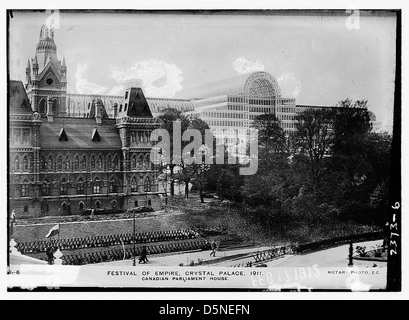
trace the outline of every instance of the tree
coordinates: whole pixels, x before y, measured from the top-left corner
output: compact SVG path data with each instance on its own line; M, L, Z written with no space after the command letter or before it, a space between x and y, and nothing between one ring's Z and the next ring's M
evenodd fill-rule
M185 164L182 158L181 170L179 176L180 180L184 181L185 187L185 195L188 199L189 193L189 183L194 179L198 187L202 203L204 200L202 194L203 192L204 180L206 176L205 173L208 169L209 164L205 164L205 156L210 152L212 155L213 150L210 150L210 146L207 146L205 138L206 134L206 130L210 129L207 123L203 120L194 115L188 117L189 123L188 129L194 129L199 131L202 139L201 144L200 151L199 149L200 155L201 163ZM190 151L190 156L193 156L193 150ZM186 142L185 144L190 143Z
M242 195L246 203L253 206L260 206L258 211L257 221L268 225L274 221L281 221L280 216L283 212L284 203L287 196L287 189L290 177L288 174L289 166L289 154L287 148L286 137L278 119L272 114L263 114L256 117L252 125L252 127L258 130L258 170L255 175L245 177L245 182L241 189Z
M331 153L334 142L333 130L334 116L334 111L331 109L308 109L295 117L297 131L294 137L295 153L304 158L308 165L314 191L317 191L322 176L325 169L326 162Z
M161 120L161 128L166 130L169 134L170 138L170 163L164 165L169 168L170 172L170 193L172 197L174 194L175 172L174 171L176 166L177 166L174 162L174 154L173 150L174 146L173 136L174 122L178 120L181 124L181 134L190 126L190 121L188 117L180 111L176 109L170 108L165 110L158 118ZM183 150L183 144L182 147Z
M259 148L265 150L266 155L272 152L277 154L283 152L285 148L286 143L285 135L283 130L280 125L280 122L274 114L267 113L269 114L263 114L256 116L251 127L258 130L258 136Z
M333 125L334 138L333 151L333 159L332 163L336 170L345 172L348 176L351 184L353 184L364 177L364 172L368 170L366 161L363 155L364 151L364 140L370 132L372 127L370 120L370 114L368 110L368 102L364 100L352 102L351 98L338 102L335 114Z

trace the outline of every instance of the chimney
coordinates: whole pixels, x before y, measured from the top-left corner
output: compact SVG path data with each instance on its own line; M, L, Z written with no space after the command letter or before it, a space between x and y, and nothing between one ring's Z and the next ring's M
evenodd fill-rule
M53 122L53 112L52 108L53 106L53 102L50 97L47 97L47 112L46 117L47 115L48 122Z
M96 99L95 106L95 116L96 122L97 124L101 124L102 120L101 122L101 103L100 99Z
M113 106L114 118L116 118L118 111L118 105L116 102Z

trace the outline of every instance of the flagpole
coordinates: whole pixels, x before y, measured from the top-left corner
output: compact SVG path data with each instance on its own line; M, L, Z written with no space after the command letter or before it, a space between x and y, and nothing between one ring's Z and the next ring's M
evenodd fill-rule
M60 225L60 221L58 224L58 249L60 249L60 230L61 232Z

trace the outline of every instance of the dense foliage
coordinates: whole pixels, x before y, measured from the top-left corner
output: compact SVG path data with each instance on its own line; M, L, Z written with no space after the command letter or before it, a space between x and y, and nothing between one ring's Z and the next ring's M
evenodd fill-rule
M391 145L392 138L388 133L373 133L366 101L352 101L348 99L338 103L335 108L308 109L296 116L296 132L292 135L286 135L280 126L279 120L273 114L264 114L257 117L252 126L258 130L258 172L251 176L239 176L239 165L191 165L183 167L180 173L182 180L191 182L201 195L205 192L212 192L221 199L228 199L240 204L240 212L253 223L261 224L266 227L282 227L309 224L335 223L342 221L353 221L365 224L384 225L388 200ZM186 123L185 127L197 128L202 132L207 126L203 121L178 114ZM161 118L172 118L169 114Z

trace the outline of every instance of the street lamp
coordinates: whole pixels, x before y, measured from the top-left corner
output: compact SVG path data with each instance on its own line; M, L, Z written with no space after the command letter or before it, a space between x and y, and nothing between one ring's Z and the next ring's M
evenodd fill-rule
M133 210L133 266L136 266L136 258L135 253L136 255L135 244L135 210Z
M353 243L351 239L349 249L349 261L348 266L351 266L349 267L353 266Z

